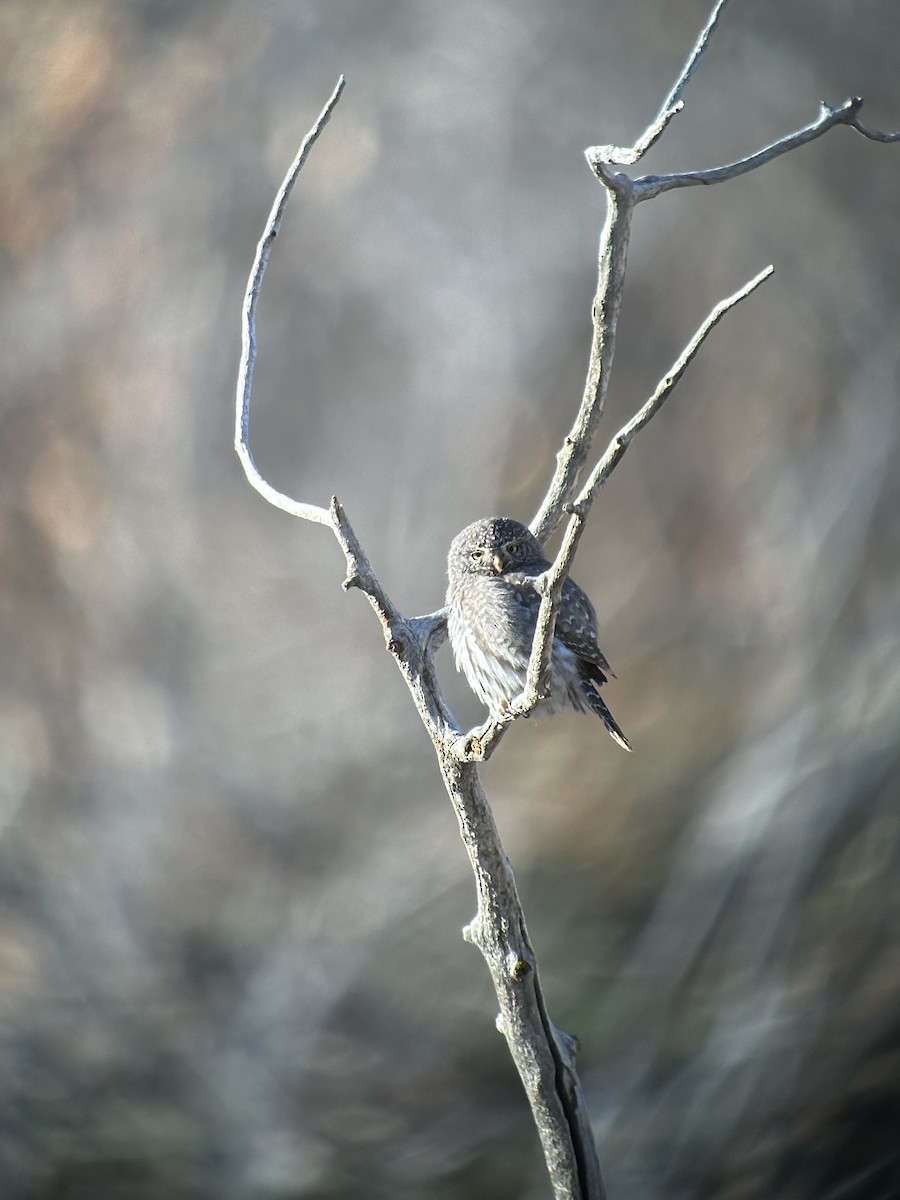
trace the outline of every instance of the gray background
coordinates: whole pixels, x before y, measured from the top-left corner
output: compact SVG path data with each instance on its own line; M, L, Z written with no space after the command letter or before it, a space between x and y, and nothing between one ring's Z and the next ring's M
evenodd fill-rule
M278 242L262 301L252 444L273 484L317 504L338 493L393 599L410 615L442 603L446 546L462 525L493 512L531 518L582 390L603 195L581 158L587 144L632 141L657 110L707 13L691 0L404 2L5 0L0 17L3 106L0 593L0 1192L4 1199L544 1197L549 1193L523 1098L494 1022L485 966L458 934L475 904L465 858L428 744L364 599L340 591L344 563L330 533L271 510L247 487L230 445L241 297L256 241L281 174L342 70L349 88L302 178ZM617 679L606 696L636 750L623 755L592 721L574 716L515 728L484 774L519 881L553 1019L581 1037L581 1066L612 1197L888 1197L900 1194L900 884L899 434L900 152L842 130L732 185L674 193L638 210L604 441L643 400L712 305L772 261L777 275L717 330L663 414L639 437L597 504L573 574L594 598ZM891 0L734 3L649 170L700 168L743 155L813 118L819 101L863 93L871 125L900 127L900 8ZM459 718L481 718L443 650L438 665Z

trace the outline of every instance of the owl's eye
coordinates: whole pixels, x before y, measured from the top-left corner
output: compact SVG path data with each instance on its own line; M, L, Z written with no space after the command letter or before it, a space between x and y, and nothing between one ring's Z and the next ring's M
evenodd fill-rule
M520 548L520 543L516 541L508 542L505 547L506 553L512 556L516 554Z
M485 551L482 547L471 551L470 556L473 562L479 562L483 560L485 556Z

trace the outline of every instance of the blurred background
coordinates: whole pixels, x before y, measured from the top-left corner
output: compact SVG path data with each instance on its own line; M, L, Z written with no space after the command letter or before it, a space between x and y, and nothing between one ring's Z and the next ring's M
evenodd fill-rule
M485 965L459 932L474 910L474 885L430 747L364 598L340 590L345 564L330 533L272 510L247 486L231 446L241 298L276 185L342 71L348 90L300 180L270 266L261 305L252 440L260 468L278 488L321 505L337 492L392 598L411 616L442 604L446 548L460 527L485 514L532 517L582 393L604 195L581 157L588 144L632 141L657 111L708 12L692 0L459 0L4 0L0 16L3 105L0 596L0 1189L3 1200L536 1199L550 1194L524 1098L494 1023L495 1004ZM594 599L617 680L604 693L636 750L625 756L594 721L573 715L514 728L484 775L515 868L554 1021L574 1033L611 1199L900 1197L900 236L900 151L839 130L731 185L676 192L638 210L603 444L647 396L711 307L772 261L776 276L717 329L664 411L639 437L597 503L573 573ZM864 95L863 119L883 130L900 126L900 9L893 0L759 0L730 8L649 171L701 168L742 156L815 118L819 101ZM483 716L442 650L438 664L451 707L466 724Z

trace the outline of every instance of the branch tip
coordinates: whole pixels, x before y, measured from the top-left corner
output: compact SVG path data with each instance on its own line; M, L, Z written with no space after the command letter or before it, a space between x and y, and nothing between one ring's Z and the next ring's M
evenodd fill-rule
M727 0L716 0L707 22L697 37L688 58L670 91L663 101L655 118L631 147L602 147L607 152L603 161L629 165L637 163L660 139L675 116L682 111L685 105L682 95L693 74L702 55L706 49Z

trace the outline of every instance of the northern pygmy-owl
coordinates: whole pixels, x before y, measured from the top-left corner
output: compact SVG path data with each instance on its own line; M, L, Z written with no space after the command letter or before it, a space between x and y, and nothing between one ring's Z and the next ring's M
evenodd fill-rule
M449 636L457 667L494 716L499 714L524 691L540 600L532 580L550 567L538 541L526 526L507 518L487 518L469 525L454 538L448 556ZM632 748L598 692L612 671L597 643L596 611L584 591L568 577L564 584L551 652L550 694L535 711L551 713L570 708L597 714L614 740L628 751Z

